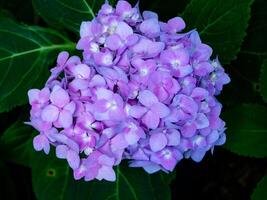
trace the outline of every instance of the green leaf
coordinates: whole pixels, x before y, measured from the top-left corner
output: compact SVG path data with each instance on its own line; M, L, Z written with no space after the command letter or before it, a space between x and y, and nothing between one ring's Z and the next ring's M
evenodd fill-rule
M259 158L267 156L267 125L266 121L267 117L267 108L260 105L249 104L247 105L242 105L235 108L227 110L224 114L222 118L226 120L227 132L227 141L224 147L229 150L235 153L246 156L259 157Z
M250 6L253 0L192 0L188 5L183 14L184 19L187 24L188 29L192 29L196 28L200 35L204 43L206 43L211 46L214 50L216 55L218 55L221 61L225 64L230 63L230 61L236 58L236 55L239 51L244 37L246 33L246 30L250 16Z
M252 195L251 200L263 200L267 199L267 176L264 176L260 182L258 184Z
M1 184L0 190L0 194L1 200L16 200L17 198L15 185L13 180L9 172L9 170L5 163L0 160L0 177L1 183L5 183L3 184Z
M152 200L171 199L169 189L167 185L160 176L159 174L148 175L141 169L130 168L123 163L114 169L117 175L117 182L98 181L86 182L82 180L78 181L74 181L71 169L67 165L65 160L59 160L52 152L47 156L37 152L33 154L32 161L32 179L34 191L38 200L44 200L48 199L53 200L71 200L75 199L90 200L127 200Z
M0 78L0 112L8 111L15 106L25 104L27 101L27 92L29 88L42 86L48 75L48 67L56 58L56 54L61 50L70 50L74 49L74 44L57 32L47 29L34 26L19 25L12 20L5 18L4 19L0 18L0 71L1 69Z
M76 1L70 0L32 0L34 8L41 17L48 23L56 27L61 28L65 28L75 32L79 32L80 25L82 21L88 21L95 17L95 12L97 12L104 0L74 0Z
M263 61L261 72L260 77L260 92L265 102L267 103L267 59Z
M22 121L17 121L5 131L3 135L1 136L0 141L1 157L14 162L18 164L23 164L21 165L29 166L30 164L30 157L33 151L32 138L32 136L36 134L35 132L30 126L24 125Z
M247 31L247 35L241 52L247 55L252 55L261 57L262 56L267 56L267 44L266 46L267 38L266 39L267 32L267 28L266 24L267 14L266 9L267 11L267 1L265 0L255 0L252 6L250 24Z

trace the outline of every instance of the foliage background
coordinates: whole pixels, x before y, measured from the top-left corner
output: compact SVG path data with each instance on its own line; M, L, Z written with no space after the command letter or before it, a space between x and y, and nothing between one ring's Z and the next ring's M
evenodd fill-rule
M208 154L201 163L197 164L190 160L184 160L177 165L175 173L168 175L160 174L148 176L140 170L129 170L123 165L119 170L132 185L135 195L123 180L116 185L103 182L86 183L73 181L64 162L56 160L53 155L47 157L40 154L33 153L31 139L35 132L30 128L22 124L28 117L29 108L26 103L26 92L29 88L41 86L47 77L48 68L55 60L56 53L62 48L73 49L73 44L78 38L77 33L80 21L89 19L102 0L0 0L0 138L0 180L1 184L0 193L0 199L17 199L23 197L27 199L86 199L101 200L106 198L115 199L197 199L249 199L262 200L266 199L267 183L266 173L267 165L267 66L267 0L140 0L140 10L148 9L158 12L161 20L165 21L177 15L182 15L188 25L188 29L196 28L200 32L204 42L210 44L223 63L232 80L219 97L224 106L223 113L223 118L227 123L227 133L228 139L226 145L215 149L214 155ZM37 51L27 57L19 56L12 60L5 58L11 55L9 51L22 52L36 48L29 39L38 41L41 46L58 45L43 51ZM23 35L24 39L12 36L11 32ZM93 8L90 13L88 7Z

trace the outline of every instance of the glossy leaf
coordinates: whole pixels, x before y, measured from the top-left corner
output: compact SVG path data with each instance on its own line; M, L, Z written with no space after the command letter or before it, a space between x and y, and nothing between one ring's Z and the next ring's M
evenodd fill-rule
M265 102L267 103L267 59L265 60L264 60L262 65L260 77L260 92Z
M225 64L236 58L236 55L239 51L244 37L246 33L246 30L250 16L250 7L253 0L192 0L188 5L185 10L183 14L184 19L187 25L187 29L192 29L196 28L200 35L203 41L211 46L214 50L214 54L219 56L220 60Z
M48 67L56 58L56 54L61 50L70 50L74 49L74 44L57 32L52 30L33 26L20 25L11 20L6 18L2 19L0 17L0 71L1 69L0 78L0 112L7 111L16 106L21 105L27 102L27 92L29 88L41 86L43 85L49 71Z
M2 157L6 159L22 165L29 166L30 156L33 151L32 138L35 132L31 127L26 125L21 121L18 121L15 123L7 129L1 137L0 140L0 146Z
M260 182L258 184L252 195L251 200L262 200L267 199L267 176L264 176Z
M116 182L98 181L86 182L82 180L76 182L73 178L72 170L67 165L65 160L61 160L55 157L52 152L47 156L42 153L33 153L32 162L32 178L34 191L38 200L48 199L53 200L62 200L75 199L92 200L90 199L98 200L111 199L122 200L152 200L171 199L169 189L167 185L160 176L159 174L149 175L142 170L130 168L123 163L115 169L117 177Z
M76 1L70 0L32 0L35 9L40 16L48 23L56 27L61 28L65 28L75 32L79 32L80 25L82 21L88 21L94 18L95 14L98 10L104 1L105 0L74 0Z
M222 118L226 120L227 128L227 141L224 147L229 150L235 153L246 156L261 157L267 157L267 125L266 121L267 117L267 108L260 105L256 105L250 104L248 105L242 105L232 109L227 110L224 114Z

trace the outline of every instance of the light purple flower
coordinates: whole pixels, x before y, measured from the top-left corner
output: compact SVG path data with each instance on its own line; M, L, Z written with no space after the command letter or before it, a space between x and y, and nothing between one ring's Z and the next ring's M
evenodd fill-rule
M225 123L220 117L222 106L216 97L221 92L224 85L231 81L218 59L211 59L212 51L211 47L203 43L197 31L182 32L186 26L182 18L175 17L165 22L160 21L158 15L151 11L144 11L142 15L137 5L133 7L126 1L120 0L114 8L106 1L94 19L82 22L80 28L80 38L75 48L82 51L82 59L77 56L69 57L69 53L64 51L59 54L56 62L56 66L51 69L51 74L43 89L31 89L28 93L29 101L31 108L30 115L30 122L25 122L40 132L33 140L33 146L36 151L44 151L47 155L52 147L56 149L56 156L60 159L66 159L74 174L76 180L83 178L86 182L96 179L100 180L115 181L116 177L113 167L120 164L122 160L129 160L130 167L141 167L148 173L154 173L160 170L167 172L173 171L179 160L190 158L199 163L210 149L212 153L215 146L224 144L226 140L225 129Z

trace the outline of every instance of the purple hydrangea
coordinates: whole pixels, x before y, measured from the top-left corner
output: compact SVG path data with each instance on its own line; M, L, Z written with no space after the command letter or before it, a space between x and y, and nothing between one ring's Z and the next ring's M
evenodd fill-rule
M221 92L224 84L230 83L230 79L217 59L211 59L212 51L211 47L201 42L198 32L194 30L184 33L180 32L185 28L185 23L182 18L176 17L166 22L160 22L156 13L149 11L144 11L142 16L137 6L133 8L127 1L118 1L115 9L106 2L102 7L97 16L91 21L82 22L80 30L80 38L76 48L83 51L83 58L71 56L66 52L62 52L58 55L57 64L51 71L51 75L42 90L31 89L28 93L31 110L31 118L29 124L40 132L33 140L35 150L49 153L51 144L56 150L56 156L60 159L66 159L69 165L73 170L75 179L83 178L87 181L95 179L102 180L115 181L116 177L113 167L120 164L122 160L129 160L131 167L143 167L149 174L161 170L167 172L172 171L178 162L184 158L190 158L197 162L202 160L207 151L213 151L214 146L223 144L226 139L225 132L225 123L220 118L222 106L215 97Z

